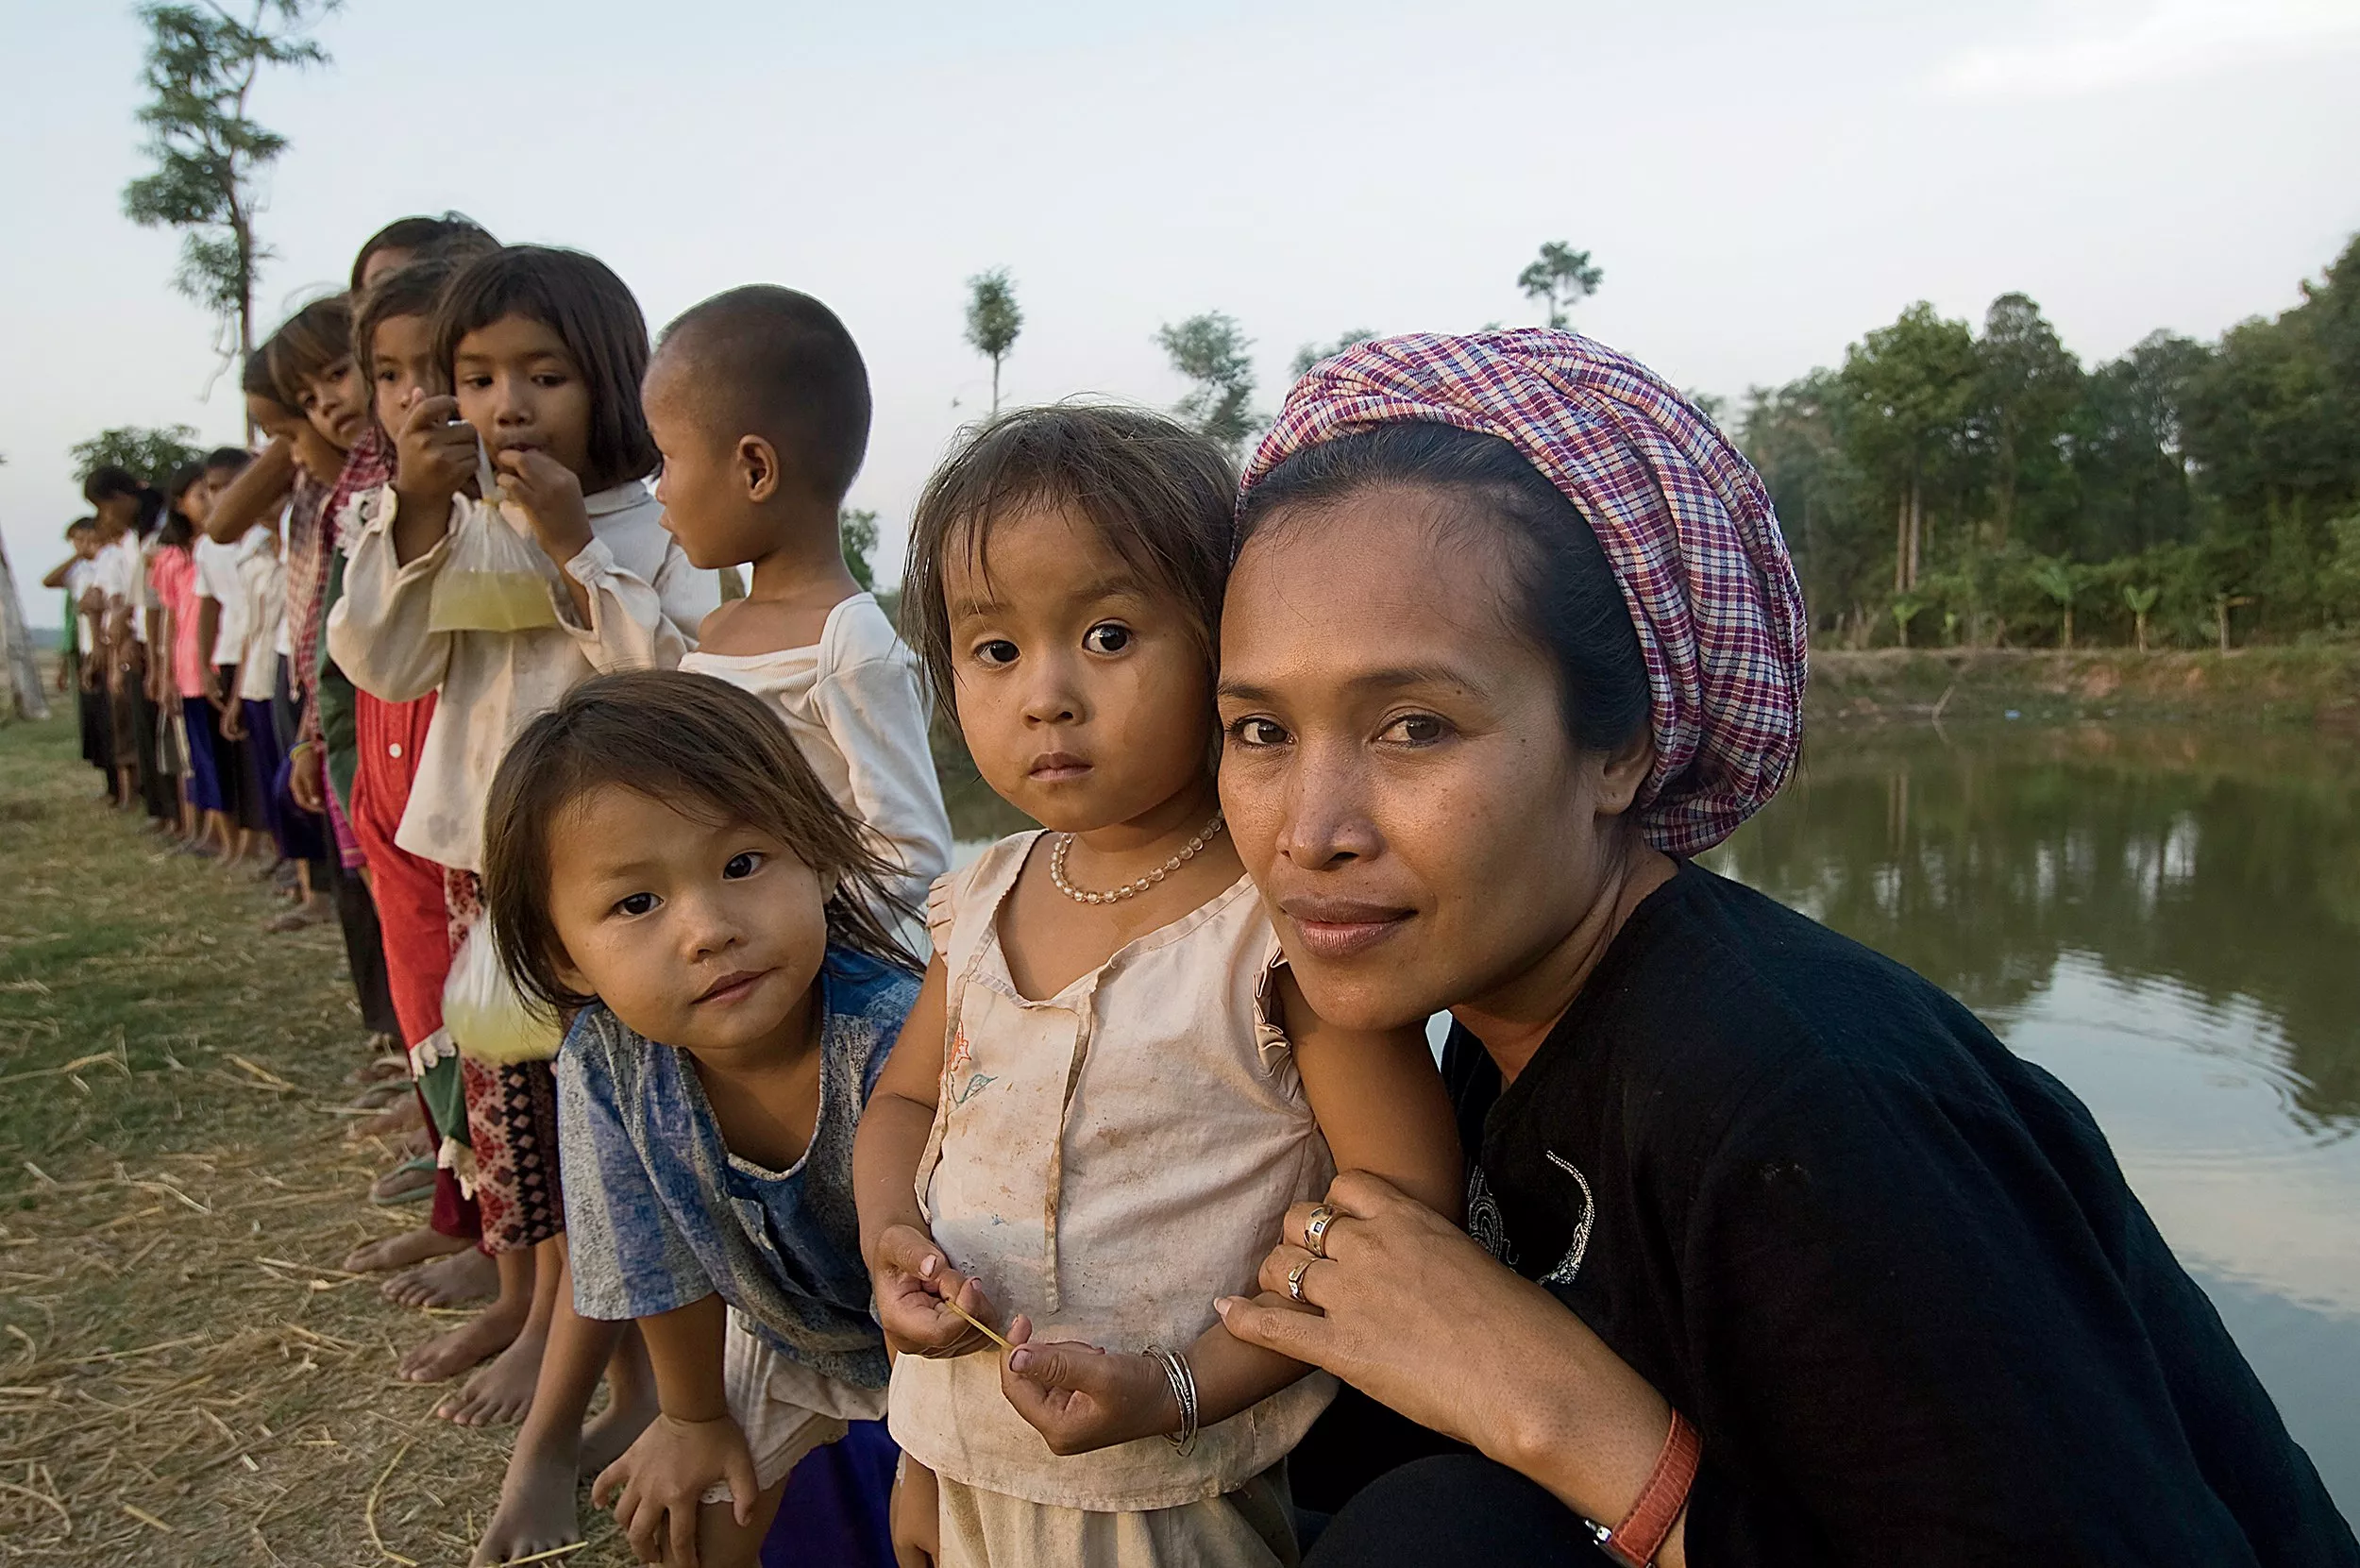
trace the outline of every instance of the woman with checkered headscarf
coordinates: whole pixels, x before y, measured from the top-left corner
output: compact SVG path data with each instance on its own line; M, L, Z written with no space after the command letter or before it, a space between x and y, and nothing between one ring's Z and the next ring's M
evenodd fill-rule
M1932 984L1694 863L1784 784L1799 752L1808 619L1761 481L1711 422L1646 368L1573 333L1526 330L1377 340L1322 362L1302 380L1246 472L1222 632L1222 804L1306 999L1322 1017L1354 1028L1394 1028L1447 1008L1456 1019L1443 1061L1470 1163L1464 1232L1367 1173L1340 1174L1323 1205L1291 1210L1261 1281L1296 1309L1231 1298L1218 1305L1233 1335L1317 1364L1426 1427L1473 1447L1392 1469L1345 1506L1308 1560L1314 1565L1615 1561L1677 1564L2360 1564L2360 1548L2208 1304L2149 1222L2084 1107ZM1354 1429L1306 1444L1301 1475L1337 1475L1371 1412Z

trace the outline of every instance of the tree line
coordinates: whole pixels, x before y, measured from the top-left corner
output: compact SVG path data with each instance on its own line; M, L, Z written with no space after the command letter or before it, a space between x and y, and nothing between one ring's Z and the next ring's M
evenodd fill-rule
M1993 300L1979 329L1919 302L1847 348L1840 366L1748 393L1737 424L1741 443L1770 486L1822 641L1830 645L2072 646L2096 640L2137 647L2331 638L2360 633L2360 237L2356 237L2291 311L2234 326L2213 344L2157 330L2118 358L2084 368L2030 296L2011 292Z

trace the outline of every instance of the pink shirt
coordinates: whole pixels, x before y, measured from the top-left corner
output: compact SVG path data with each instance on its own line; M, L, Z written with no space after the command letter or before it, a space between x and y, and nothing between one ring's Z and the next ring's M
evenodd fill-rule
M203 662L198 638L194 565L188 550L169 546L157 551L150 568L150 584L157 598L171 616L173 668L177 692L185 699L203 696Z

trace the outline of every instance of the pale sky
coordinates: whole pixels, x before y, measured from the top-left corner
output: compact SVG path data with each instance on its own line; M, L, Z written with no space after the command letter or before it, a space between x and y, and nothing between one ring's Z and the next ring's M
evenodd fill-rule
M712 292L753 279L789 283L829 301L861 342L876 391L876 434L851 502L881 513L892 560L910 501L956 430L987 402L987 368L961 341L966 278L1008 265L1026 318L1003 383L1017 403L1090 391L1168 405L1182 390L1151 339L1158 325L1210 309L1232 312L1256 342L1263 408L1274 408L1296 346L1347 329L1463 329L1536 319L1512 280L1543 240L1590 248L1606 278L1575 324L1687 386L1731 396L1806 372L1918 297L1974 319L1998 292L2031 293L2086 362L2116 354L2158 326L2208 338L2243 317L2286 309L2360 225L2360 0L1804 0L1635 5L1204 0L1185 9L1073 1L870 6L505 0L454 7L354 0L319 30L332 65L265 79L254 110L293 143L269 180L261 325L343 280L359 242L392 216L457 207L510 240L568 244L599 254L634 289L653 327ZM61 526L82 511L66 448L106 426L190 423L210 442L240 434L234 372L215 379L211 325L169 288L178 237L122 219L120 188L143 168L135 121L142 36L128 6L101 0L0 0L0 204L1 523L22 583L55 564ZM32 620L55 619L51 596L26 591Z

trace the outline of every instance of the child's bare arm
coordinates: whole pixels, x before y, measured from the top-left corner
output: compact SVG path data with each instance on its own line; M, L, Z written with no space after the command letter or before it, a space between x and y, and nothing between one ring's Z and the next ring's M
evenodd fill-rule
M963 1355L991 1342L942 1302L951 1297L972 1316L996 1325L997 1314L978 1285L953 1269L935 1242L914 1190L916 1172L936 1116L945 1041L947 974L938 956L930 963L920 990L857 1125L853 1154L853 1171L863 1258L870 1272L880 1322L892 1350L933 1357Z
M228 486L213 497L205 523L206 533L218 543L235 543L247 530L273 513L286 497L293 484L295 466L294 444L283 437L277 438L240 471Z
M699 1516L705 1489L719 1481L730 1485L738 1523L747 1523L759 1492L753 1459L742 1430L728 1410L722 1375L728 1308L716 1293L674 1310L638 1320L655 1374L661 1413L623 1455L598 1476L593 1492L594 1507L614 1505L617 1523L641 1561L696 1563Z
M1274 970L1275 996L1308 1100L1339 1171L1362 1170L1377 1175L1456 1223L1463 1218L1465 1172L1456 1118L1422 1027L1375 1032L1344 1029L1320 1019L1301 993L1290 968Z

